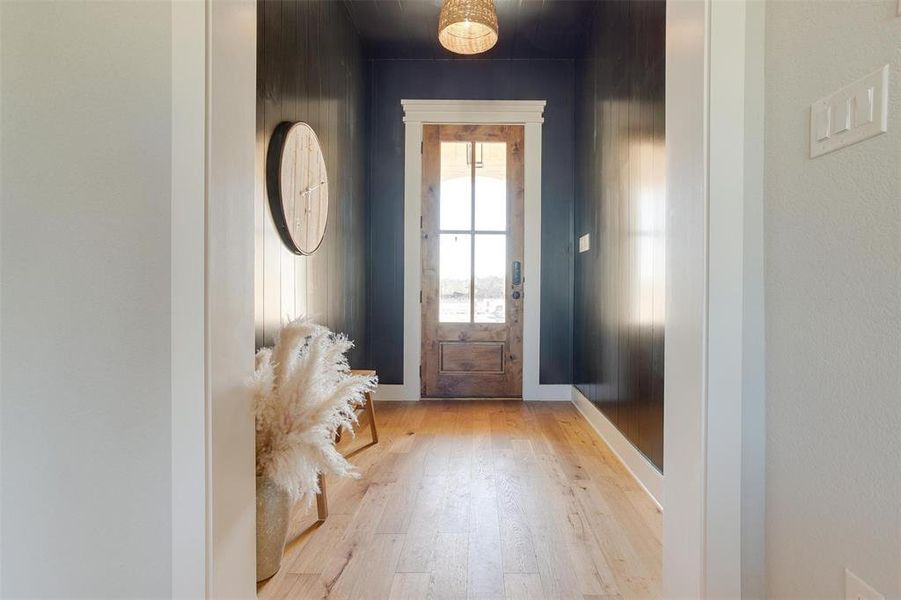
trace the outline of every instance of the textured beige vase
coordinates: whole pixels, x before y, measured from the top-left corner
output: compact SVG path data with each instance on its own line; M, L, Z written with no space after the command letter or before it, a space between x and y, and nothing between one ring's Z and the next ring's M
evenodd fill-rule
M271 577L279 570L285 545L290 515L291 504L289 495L284 489L274 484L271 479L259 476L256 480L257 496L256 508L257 530L256 546L257 566L257 581L262 581Z

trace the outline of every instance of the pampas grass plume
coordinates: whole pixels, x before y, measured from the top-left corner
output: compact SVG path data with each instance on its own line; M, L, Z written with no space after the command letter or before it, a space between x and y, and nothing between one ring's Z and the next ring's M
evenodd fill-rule
M288 492L295 501L304 500L309 504L319 491L318 475L356 476L355 468L336 450L334 439L339 428L352 426L356 421L354 409L363 402L365 393L375 389L377 378L351 375L346 354L354 345L344 335L335 333L305 318L289 322L282 330L274 347L260 349L256 356L256 369L248 385L252 398L256 424L256 476L268 477Z

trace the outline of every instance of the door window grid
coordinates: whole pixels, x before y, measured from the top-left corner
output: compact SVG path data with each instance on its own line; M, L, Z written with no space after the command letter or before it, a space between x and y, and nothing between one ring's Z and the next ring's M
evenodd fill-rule
M439 202L439 321L450 323L504 323L506 319L506 242L507 236L506 143L484 142L440 142L441 172Z

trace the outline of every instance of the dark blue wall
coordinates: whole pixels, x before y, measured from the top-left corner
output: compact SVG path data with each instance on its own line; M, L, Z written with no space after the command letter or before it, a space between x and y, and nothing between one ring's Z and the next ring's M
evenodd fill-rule
M366 316L367 262L366 183L368 151L367 135L367 63L361 43L344 4L327 0L271 0L257 3L257 141L255 281L256 344L272 345L285 318L298 316L298 297L305 297L306 315L336 331L346 333L357 344L348 357L355 368L368 366ZM300 259L285 249L272 222L265 187L265 158L272 132L281 121L304 121L315 130L321 143L329 176L328 226L321 247L306 259L306 282L298 282L293 274Z
M576 236L591 234L591 249L575 256L574 291L574 383L642 453L663 470L663 400L665 269L665 205L664 79L665 3L661 0L633 0L629 2L599 2L588 55L577 63L577 137L578 161L574 218Z
M381 383L398 384L403 382L403 320L404 132L401 99L477 99L546 100L542 153L542 250L540 382L550 384L572 383L572 350L573 262L572 255L574 176L574 62L570 60L451 60L376 60L371 62L369 213L370 218L369 287L369 324L372 368L377 369Z

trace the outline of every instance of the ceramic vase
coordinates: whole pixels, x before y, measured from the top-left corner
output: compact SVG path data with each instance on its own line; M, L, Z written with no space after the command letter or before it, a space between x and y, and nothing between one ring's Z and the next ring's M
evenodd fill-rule
M286 490L277 485L270 479L266 477L257 477L256 482L257 497L256 504L256 519L257 527L256 546L257 568L257 582L262 581L271 577L279 570L284 550L290 516L291 504L289 495Z

